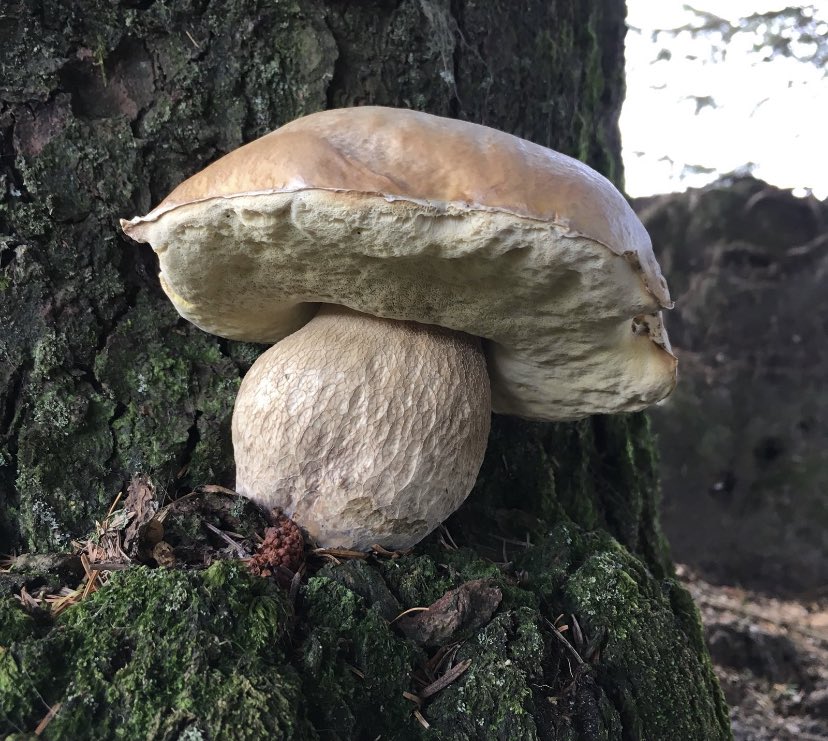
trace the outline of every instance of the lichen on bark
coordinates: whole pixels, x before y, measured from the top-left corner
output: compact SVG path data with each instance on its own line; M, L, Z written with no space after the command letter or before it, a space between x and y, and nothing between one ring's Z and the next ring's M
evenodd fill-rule
M125 3L90 0L69 4L17 1L5 9L0 56L0 173L5 185L0 220L0 550L54 550L90 530L137 467L171 495L200 483L233 483L228 427L234 389L261 349L210 338L176 317L157 286L155 257L120 236L116 218L145 212L181 180L229 150L299 115L326 107L370 103L411 107L486 123L582 158L618 181L621 175L616 119L622 94L623 2L425 0L324 2L173 0ZM302 586L295 605L269 581L253 578L237 565L219 564L202 571L130 569L54 621L23 616L9 592L56 578L0 579L0 725L6 733L31 734L52 707L58 709L44 729L45 738L198 737L374 738L381 728L388 738L426 738L403 692L419 692L413 673L431 651L406 640L392 625L393 611L425 606L468 580L487 579L504 597L490 623L465 635L455 660L472 660L466 672L422 706L436 738L663 738L671 726L690 738L727 738L727 717L701 639L697 613L675 580L658 526L655 472L647 422L636 415L556 426L495 418L486 463L468 504L447 525L461 549L445 549L434 536L405 558L326 568ZM561 614L582 626L581 666L552 627Z

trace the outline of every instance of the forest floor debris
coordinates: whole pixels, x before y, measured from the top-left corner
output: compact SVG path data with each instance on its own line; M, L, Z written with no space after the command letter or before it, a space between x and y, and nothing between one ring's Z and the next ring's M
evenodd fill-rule
M730 708L735 741L823 741L828 738L828 593L805 595L799 599L784 600L732 586L717 586L704 581L687 568L679 565L678 573L701 611L707 641L721 685Z

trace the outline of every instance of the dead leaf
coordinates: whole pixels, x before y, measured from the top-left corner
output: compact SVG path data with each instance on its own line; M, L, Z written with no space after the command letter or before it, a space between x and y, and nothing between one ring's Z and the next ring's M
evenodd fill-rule
M425 610L407 613L398 618L394 624L406 637L418 644L429 647L437 647L457 639L458 634L472 632L488 623L502 600L501 590L486 580L480 579L467 582L449 591Z
M128 487L127 496L124 502L124 510L135 513L124 534L124 549L129 556L136 557L139 550L147 545L151 548L155 543L160 542L163 532L158 533L158 526L149 526L158 511L159 505L155 495L155 489L149 478L143 474L135 474ZM143 542L147 533L151 536L149 545Z

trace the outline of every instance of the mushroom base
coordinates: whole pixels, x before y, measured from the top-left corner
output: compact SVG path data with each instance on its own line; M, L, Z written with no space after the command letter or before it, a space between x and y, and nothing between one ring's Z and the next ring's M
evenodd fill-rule
M237 474L236 491L267 508L279 508L295 520L319 546L368 550L374 544L393 549L410 548L461 506L473 486L485 452L491 417L491 394L484 356L478 338L434 326L377 318L340 307L324 305L312 321L265 352L244 377L235 406L232 427Z

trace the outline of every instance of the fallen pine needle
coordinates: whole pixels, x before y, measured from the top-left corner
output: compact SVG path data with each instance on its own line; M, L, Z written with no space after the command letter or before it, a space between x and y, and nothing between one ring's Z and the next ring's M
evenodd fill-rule
M196 49L201 49L200 45L191 34L188 30L185 29L185 33Z
M371 550L374 555L392 559L392 560L411 553L412 549L408 549L400 551L391 551L378 544L371 545Z
M459 548L453 538L449 530L445 525L441 524L440 527L441 534L445 536L448 540L448 542L453 550L458 550Z
M205 521L203 523L208 529L219 537L232 547L241 558L249 558L250 554L238 543L223 531L216 527L210 523Z
M582 631L576 617L572 613L571 618L573 630L573 635L577 645L581 646L585 643L585 639Z
M123 492L121 490L114 500L107 513L105 520L111 516L115 509L122 496Z
M395 617L391 622L392 624L404 616L410 613L414 612L427 611L430 607L413 607L404 611Z
M436 674L440 669L442 665L453 660L454 657L462 644L463 642L459 641L452 644L448 644L440 648L437 652L424 666L425 672L429 679L433 681Z
M546 621L552 628L553 635L571 652L579 664L585 664L584 660L572 645L563 635L560 629L550 621L546 620Z
M450 685L464 673L468 670L472 662L471 659L466 659L453 667L440 677L420 691L420 698L427 699Z
M365 675L362 671L355 667L349 664L345 665L356 675L362 679L364 679Z
M235 497L239 496L237 492L231 489L219 485L211 484L203 484L196 487L193 493L217 493Z
M346 549L334 548L317 548L312 551L313 555L324 557L329 557L337 559L367 559L369 554L365 552Z

